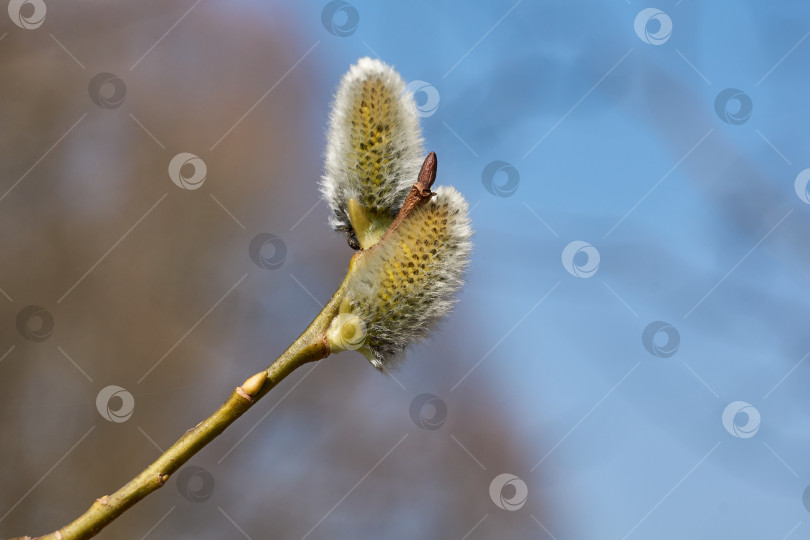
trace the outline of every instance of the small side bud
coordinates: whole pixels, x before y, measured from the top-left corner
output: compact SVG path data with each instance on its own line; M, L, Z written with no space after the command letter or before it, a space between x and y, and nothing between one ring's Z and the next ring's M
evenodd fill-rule
M263 370L248 378L241 386L242 391L250 397L257 395L267 378L267 372Z
M359 350L364 346L367 334L367 330L365 322L359 317L351 313L344 312L337 315L330 325L326 335L332 352L338 352L344 350Z

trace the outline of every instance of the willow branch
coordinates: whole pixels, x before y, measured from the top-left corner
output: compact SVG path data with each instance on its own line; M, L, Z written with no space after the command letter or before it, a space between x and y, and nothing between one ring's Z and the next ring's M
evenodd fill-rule
M234 390L226 402L213 414L188 431L155 461L129 482L111 495L106 495L96 500L88 510L74 521L60 529L40 538L50 540L79 540L93 537L127 510L145 497L165 484L171 475L175 472L200 450L213 440L260 399L297 368L307 363L323 359L331 352L324 333L337 313L344 295L346 286L356 262L353 258L347 277L333 297L309 326L284 353L265 370L255 374Z
M217 411L188 431L156 460L128 483L112 494L97 499L85 513L59 530L39 538L46 540L77 540L91 538L131 507L167 482L170 476L250 408L262 397L296 369L304 364L326 358L330 353L330 347L326 337L326 332L331 322L338 313L353 271L362 263L364 251L353 256L346 278L332 298L310 325L282 355L265 370L255 374L234 390L228 399ZM430 190L436 178L437 162L436 153L430 152L423 164L417 180L407 196L399 213L383 235L384 240L415 210L436 194Z

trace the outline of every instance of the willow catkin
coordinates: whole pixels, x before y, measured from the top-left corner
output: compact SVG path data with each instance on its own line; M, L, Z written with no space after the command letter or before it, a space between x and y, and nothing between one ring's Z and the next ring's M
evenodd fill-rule
M405 92L405 83L397 72L385 63L366 57L359 60L342 78L333 103L327 138L325 173L321 181L321 190L332 211L330 222L334 229L352 231L348 210L349 200L354 199L370 213L385 216L390 221L395 216L419 171L424 153L416 108L412 94Z
M377 369L392 368L397 354L411 344L426 338L440 319L450 311L456 300L456 293L461 286L470 256L472 232L465 198L453 188L443 186L438 188L435 196L417 208L379 244L362 256L348 286L341 313L332 323L327 335L333 350L356 349L365 354Z

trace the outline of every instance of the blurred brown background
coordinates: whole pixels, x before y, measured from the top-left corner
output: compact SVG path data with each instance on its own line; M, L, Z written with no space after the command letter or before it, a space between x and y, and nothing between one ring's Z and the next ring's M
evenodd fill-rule
M267 365L303 330L342 279L351 251L341 236L328 230L326 210L317 190L329 96L338 79L322 76L327 45L297 33L295 16L279 7L271 17L229 3L147 2L48 3L46 22L35 31L22 29L0 15L0 258L0 430L0 537L46 533L74 519L98 497L121 487L185 431L214 410L243 379ZM100 538L302 538L426 538L547 537L535 519L554 530L555 521L542 486L554 484L541 469L532 476L529 504L519 515L495 507L488 492L491 479L502 472L526 473L538 456L525 454L516 426L505 422L504 406L482 384L454 392L449 389L488 346L469 330L482 323L463 301L433 340L414 349L395 379L379 375L359 354L347 353L299 370L193 460L188 468L109 527ZM172 156L190 151L206 163L207 175L200 189L183 190L171 182L167 169ZM97 409L97 395L108 385L120 386L134 397L134 412L123 422L107 421ZM422 393L435 394L448 409L434 430L417 426L409 408ZM281 238L287 253L262 251L282 264L264 270L248 256L251 239L265 232ZM90 80L107 71L122 81L101 86L102 95L91 96ZM42 306L49 316L19 318L28 305ZM114 396L109 404L113 413L126 403ZM429 421L434 412L429 402L419 413Z

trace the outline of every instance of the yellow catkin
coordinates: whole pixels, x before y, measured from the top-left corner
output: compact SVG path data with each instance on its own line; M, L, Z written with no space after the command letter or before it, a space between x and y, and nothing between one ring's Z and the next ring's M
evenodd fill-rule
M380 244L364 255L357 273L352 279L347 294L350 311L364 322L367 332L364 346L360 349L378 369L391 367L397 354L410 344L426 337L439 319L449 312L455 301L456 292L462 284L471 248L471 233L467 203L455 189L448 187L439 187L436 196L413 212L400 226Z
M424 152L413 96L405 92L405 83L396 71L382 62L368 58L361 58L342 79L335 97L328 131L325 171L321 184L322 191L333 212L331 223L336 229L349 230L353 229L348 210L348 200L355 199L369 214L389 220L381 227L383 231L397 213L420 169Z

